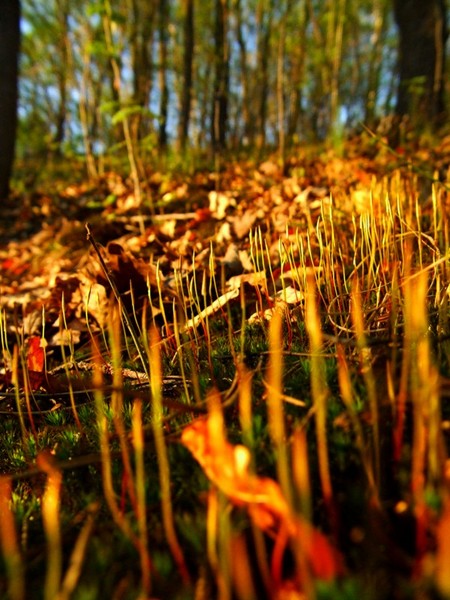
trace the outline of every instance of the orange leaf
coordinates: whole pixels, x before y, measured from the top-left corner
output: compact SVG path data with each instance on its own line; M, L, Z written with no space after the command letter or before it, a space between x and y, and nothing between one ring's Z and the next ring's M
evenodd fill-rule
M256 476L249 471L250 453L248 449L241 445L234 446L228 443L224 435L221 415L211 414L210 416L197 419L183 430L181 440L201 466L208 477L235 505L246 506L250 517L257 526L264 531L276 534L283 525L290 537L302 545L305 554L315 575L326 580L334 578L341 570L340 559L324 535L312 527L309 522L293 514L277 482L269 478Z
M44 350L41 344L41 338L38 336L32 336L28 339L27 358L27 367L29 371L39 372L43 372L44 368L44 361L45 359Z

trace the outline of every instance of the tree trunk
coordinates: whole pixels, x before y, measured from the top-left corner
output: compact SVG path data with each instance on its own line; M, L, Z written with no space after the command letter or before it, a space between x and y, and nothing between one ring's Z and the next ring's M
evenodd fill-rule
M185 0L184 34L183 75L183 86L181 94L180 111L180 118L178 136L179 147L183 150L186 146L188 138L191 108L192 86L193 59L194 53L194 0Z
M228 54L227 31L228 7L228 0L216 0L215 5L215 72L212 115L212 144L214 153L225 149L226 145L227 122L228 116L228 95L229 75Z
M308 23L306 3L302 3L297 14L298 30L295 30L295 34L301 42L296 44L291 53L291 63L288 78L290 85L288 97L287 113L287 132L289 143L293 143L300 130L305 128L300 126L300 121L302 114L303 91L304 83L305 64L307 49L306 51L307 28Z
M152 84L152 50L156 9L152 3L145 0L132 0L131 5L130 43L133 78L133 103L145 109L149 106ZM137 113L132 120L132 137L135 142L149 132L151 128L150 120L143 110L142 114Z
M67 103L70 55L69 26L69 4L65 1L56 2L56 20L58 35L57 43L58 59L58 65L56 69L56 73L58 93L58 106L56 114L56 130L52 142L52 150L57 155L62 155L62 147L65 139L67 114Z
M365 113L364 121L367 126L373 127L376 116L376 107L381 85L381 73L383 57L383 49L385 44L387 13L388 3L384 0L377 0L373 3L372 14L373 28L371 36L371 42L372 48L369 54L368 67L366 102L364 108Z
M256 24L257 22L257 47L256 51L257 57L257 88L259 97L258 101L259 105L258 110L258 129L256 143L258 150L263 150L266 142L266 132L267 110L269 91L269 61L272 24L272 16L273 0L271 0L267 3L263 0L259 0L257 7Z
M240 64L240 73L242 92L242 110L243 132L241 143L245 146L253 144L254 124L250 107L249 84L249 73L248 60L247 43L243 29L243 20L241 0L236 0L235 5L236 32L237 42L239 48Z
M17 116L18 86L18 62L20 43L20 0L8 0L3 2L0 14L0 199L6 198L9 193L9 184L14 158Z
M399 32L399 71L400 81L398 90L396 111L399 116L409 115L414 126L419 129L429 124L434 128L445 120L444 88L446 25L446 11L445 0L394 0L394 13Z
M167 0L160 0L159 5L159 24L158 28L159 32L159 86L160 100L158 146L162 151L166 148L168 140L167 131L168 110L169 100L169 92L167 79L168 59L168 9Z

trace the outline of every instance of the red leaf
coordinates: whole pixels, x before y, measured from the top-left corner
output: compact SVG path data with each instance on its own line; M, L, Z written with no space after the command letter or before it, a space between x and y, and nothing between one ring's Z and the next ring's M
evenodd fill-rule
M41 344L41 338L38 336L32 336L28 339L27 358L27 367L29 372L43 373L44 369L44 365L45 359L44 350Z

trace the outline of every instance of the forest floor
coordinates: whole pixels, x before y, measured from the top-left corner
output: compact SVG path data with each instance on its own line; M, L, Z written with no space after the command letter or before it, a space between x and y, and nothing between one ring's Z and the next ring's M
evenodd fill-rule
M153 598L170 599L450 598L450 482L448 457L450 438L450 332L449 293L450 137L428 146L411 144L393 152L381 141L348 141L341 156L325 149L294 152L282 167L276 157L260 162L228 159L217 171L201 169L187 173L152 170L138 194L120 173L108 170L99 182L69 181L68 169L10 200L0 215L0 331L2 350L0 377L0 536L2 544L0 596L14 598Z

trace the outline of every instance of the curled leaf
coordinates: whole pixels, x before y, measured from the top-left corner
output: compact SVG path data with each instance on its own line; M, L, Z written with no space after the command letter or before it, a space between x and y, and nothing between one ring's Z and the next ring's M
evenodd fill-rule
M330 580L337 576L341 570L340 558L325 536L304 519L293 513L277 482L269 478L255 475L249 471L250 459L249 449L241 445L232 445L226 439L223 431L222 420L215 414L195 420L183 430L181 440L201 466L209 479L236 505L246 507L249 515L255 525L266 532L276 536L282 528L287 532L290 538L301 545L302 551L308 562L314 575L325 580Z

